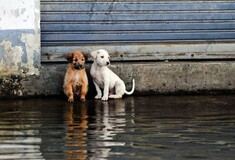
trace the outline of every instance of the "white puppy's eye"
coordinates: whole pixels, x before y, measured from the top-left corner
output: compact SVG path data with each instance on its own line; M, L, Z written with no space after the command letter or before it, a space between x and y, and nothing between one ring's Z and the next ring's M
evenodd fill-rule
M104 56L99 56L102 58L104 58Z

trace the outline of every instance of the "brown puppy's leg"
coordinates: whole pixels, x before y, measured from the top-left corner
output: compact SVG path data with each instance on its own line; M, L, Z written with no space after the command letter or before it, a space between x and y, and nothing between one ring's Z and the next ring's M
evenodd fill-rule
M73 102L74 101L73 90L71 85L67 85L66 87L65 85L64 91L68 98L68 102Z
M88 86L84 84L81 86L81 91L80 100L83 102L87 101L86 100L85 96L86 96L88 90Z

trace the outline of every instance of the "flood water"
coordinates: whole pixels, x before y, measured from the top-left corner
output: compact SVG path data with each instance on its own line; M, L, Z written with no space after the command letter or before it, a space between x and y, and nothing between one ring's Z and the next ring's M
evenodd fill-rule
M235 95L218 96L158 96L134 97L130 96L117 100L110 100L106 102L90 99L83 103L78 102L71 104L67 103L65 99L60 97L56 98L31 99L15 100L0 100L0 159L54 159L81 160L85 159L98 160L116 160L114 159L126 160L131 159L136 160L140 159L167 160L201 159L220 160L233 160L235 157Z

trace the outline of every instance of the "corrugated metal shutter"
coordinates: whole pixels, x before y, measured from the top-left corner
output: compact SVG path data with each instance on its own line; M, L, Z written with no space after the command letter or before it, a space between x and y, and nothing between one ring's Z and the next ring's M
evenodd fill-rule
M235 41L235 5L234 1L225 0L221 1L207 0L208 1L196 0L170 0L166 1L160 0L146 0L144 1L138 0L56 0L41 0L41 32L42 50L48 46L53 53L52 47L67 46L79 46L103 44L103 45L118 44L134 44L178 43L233 42Z

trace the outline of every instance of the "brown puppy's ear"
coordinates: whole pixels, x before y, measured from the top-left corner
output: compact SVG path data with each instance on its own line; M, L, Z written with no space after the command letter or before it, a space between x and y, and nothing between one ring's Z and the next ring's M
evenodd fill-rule
M70 54L66 54L65 53L64 58L66 58L68 62L72 62L73 54L74 53L68 53Z
M88 59L88 58L87 54L86 54L82 52L86 62Z

